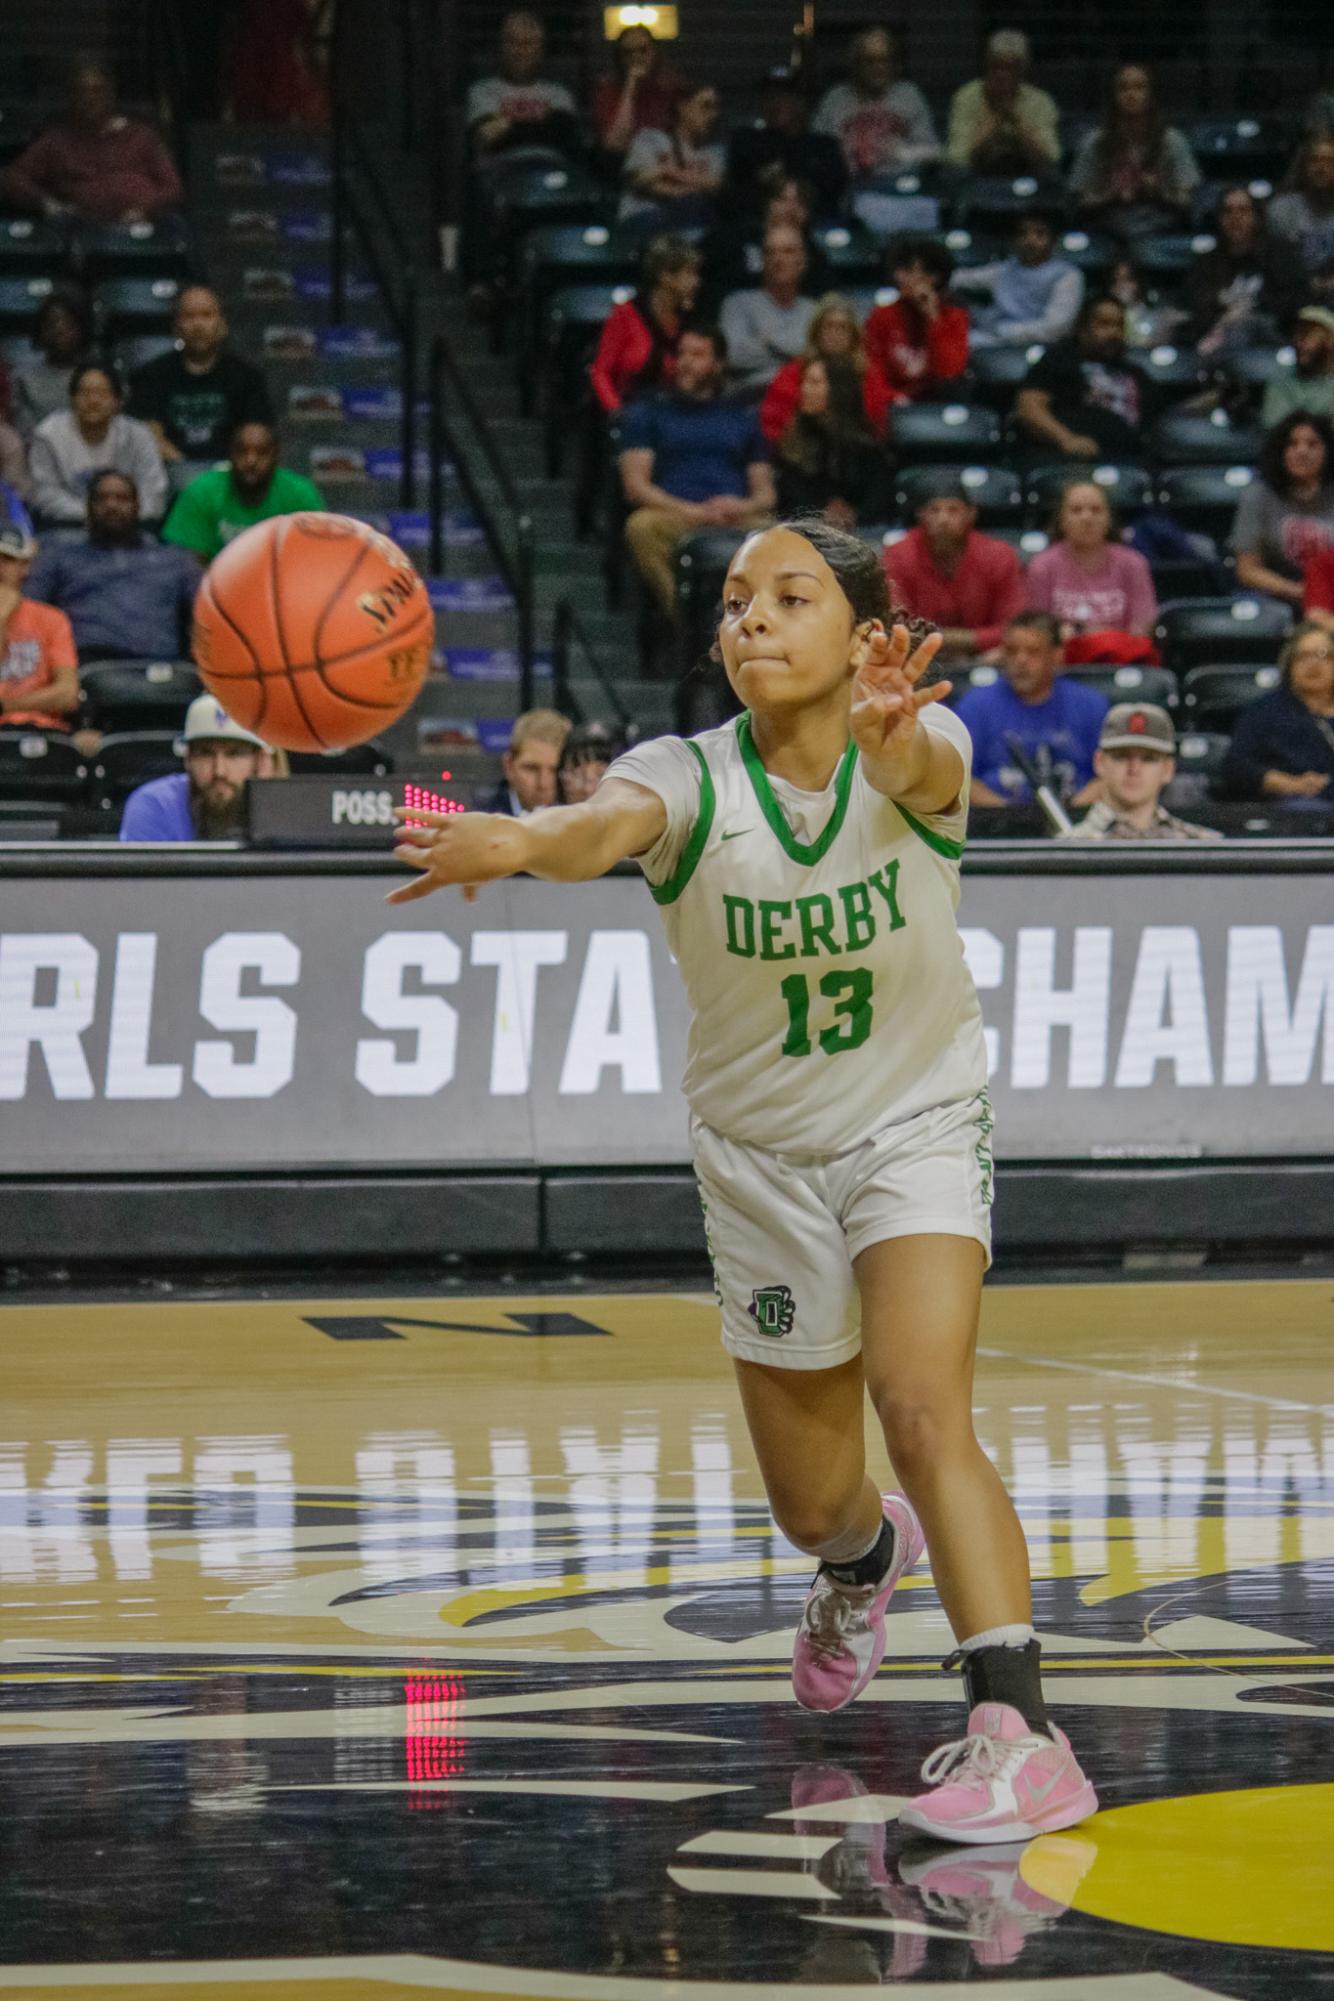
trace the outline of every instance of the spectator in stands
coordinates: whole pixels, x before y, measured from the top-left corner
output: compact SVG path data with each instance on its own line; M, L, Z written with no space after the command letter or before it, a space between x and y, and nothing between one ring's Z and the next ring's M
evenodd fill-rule
M613 73L598 80L594 87L592 110L601 149L619 165L640 132L647 130L670 132L676 107L685 86L680 73L664 60L659 44L647 27L637 25L624 28L612 46Z
M1157 619L1157 602L1152 576L1144 556L1118 539L1112 508L1102 487L1090 480L1075 479L1064 489L1054 525L1055 540L1030 562L1024 579L1027 607L1051 613L1060 624L1063 641L1084 634L1113 632L1148 635Z
M1128 251L1124 251L1112 260L1106 286L1106 294L1119 302L1124 312L1126 348L1132 351L1150 349L1162 343L1170 343L1182 319L1182 310L1162 298L1156 288L1150 286L1140 265Z
M1054 219L1045 211L1030 208L1015 219L1011 253L1005 259L954 273L956 291L986 295L982 303L970 302L970 339L974 347L1037 343L1052 345L1070 336L1084 297L1084 276L1077 266L1056 254L1057 233Z
M684 91L677 100L669 130L646 127L635 135L624 161L620 220L657 220L665 227L689 227L708 221L723 180L726 158L725 147L716 135L721 102L717 89L709 83Z
M860 322L849 300L833 292L819 302L810 323L804 354L780 369L768 386L760 410L761 427L766 438L774 443L784 433L798 403L804 369L811 360L828 360L851 368L859 384L863 421L875 438L885 438L891 405L904 399L891 390L878 363L867 356Z
M328 125L330 113L328 66L333 10L320 0L242 0L227 67L225 93L229 115L235 122L319 126ZM192 8L187 36L191 40L199 33L198 12Z
M812 190L814 211L822 216L836 215L847 185L848 171L838 139L825 132L812 131L806 96L800 78L783 68L769 72L760 89L760 124L737 128L730 141L727 181L743 214L758 211L770 175L776 173L781 182L802 182Z
M1267 434L1254 480L1241 492L1229 545L1235 555L1237 580L1243 589L1267 593L1300 609L1304 597L1303 570L1315 555L1334 546L1334 429L1327 418L1296 411Z
M676 379L672 391L626 409L620 470L625 500L631 510L624 533L637 569L658 607L671 616L676 605L672 559L681 540L700 527L748 528L770 515L776 502L773 475L755 409L721 400L727 341L716 328L688 328L679 342Z
M609 766L625 749L624 737L600 721L579 723L570 729L561 752L558 774L561 804L581 804L592 796Z
M1207 360L1248 347L1278 341L1303 299L1305 282L1302 264L1293 244L1272 230L1259 202L1246 185L1234 184L1222 190L1214 213L1215 247L1193 263L1189 276L1189 318L1181 336Z
M27 454L21 436L11 423L0 419L0 486L16 494L25 501L30 498L31 490Z
M23 588L37 550L36 541L15 522L0 523L0 729L68 731L69 720L79 707L76 651L69 621L62 612L23 596Z
M1031 789L1006 740L1014 736L1053 789L1067 803L1083 806L1098 796L1093 761L1108 703L1095 689L1059 674L1061 639L1056 621L1046 612L1027 610L1008 622L1002 644L1002 677L990 685L970 688L958 705L958 714L969 731L974 748L971 802L991 806L1029 802Z
M1161 803L1161 794L1175 775L1176 735L1169 714L1157 705L1124 703L1114 706L1104 718L1094 762L1101 795L1091 806L1083 820L1062 838L1080 840L1221 840L1219 831L1190 823L1170 813Z
M15 420L22 436L28 440L41 420L68 407L70 375L74 368L91 356L93 344L93 321L91 307L85 294L72 286L56 286L42 302L35 314L31 338L37 356L17 366L13 379Z
M545 148L576 155L581 142L575 101L567 86L541 76L545 55L545 33L540 16L524 8L505 13L500 26L496 74L475 81L466 95L465 114L474 163L484 169L490 162L524 149Z
M777 370L803 352L816 306L801 290L806 268L806 252L801 233L789 224L770 226L763 239L762 287L731 292L722 304L721 329L727 345L733 385L745 392L763 392Z
M646 248L637 295L615 306L604 325L590 370L590 381L599 406L609 416L633 395L655 393L673 380L679 336L697 301L701 275L700 251L679 236L662 235L652 238Z
M502 781L484 809L521 819L538 810L558 803L557 779L562 753L572 730L570 721L552 709L535 709L520 714L513 723L508 749L502 754Z
M1313 136L1300 148L1282 191L1268 204L1267 223L1272 234L1294 245L1309 276L1334 259L1334 136Z
M1200 171L1186 138L1167 122L1157 104L1151 74L1142 64L1122 64L1113 77L1101 128L1087 136L1078 149L1070 175L1070 187L1083 216L1129 239L1182 225L1188 220L1192 197L1200 181Z
M179 493L162 529L163 540L194 552L205 565L246 528L262 520L303 511L323 511L324 503L318 488L309 479L279 466L279 439L272 424L250 421L239 426L232 437L229 462L200 475Z
M131 378L128 414L149 424L166 464L213 463L225 456L229 439L243 421L271 422L274 414L262 371L227 348L228 327L218 295L205 285L189 285L179 293L175 313L176 349L142 366Z
M1280 654L1281 686L1245 706L1235 720L1223 775L1224 785L1236 798L1328 799L1334 796L1334 636L1324 625L1308 619L1294 627Z
M1077 318L1073 338L1049 350L1031 367L1015 401L1015 423L1029 441L1031 454L1039 459L1103 460L1137 459L1141 452L1141 430L1148 408L1148 384L1139 370L1125 359L1125 311L1119 301L1106 293L1087 298Z
M155 219L182 206L184 189L168 150L150 127L117 113L114 79L101 64L84 60L73 73L66 116L43 132L0 177L0 194L20 210L53 219L126 224Z
M1057 107L1052 97L1026 80L1032 63L1028 37L1018 30L1000 29L990 36L985 50L982 76L958 88L951 102L946 153L952 164L980 175L1051 175L1060 159Z
M119 833L121 841L182 841L236 839L245 826L245 787L250 780L272 775L272 754L258 737L238 725L212 695L200 694L188 707L183 733L185 772L148 781L135 789L125 802Z
M27 535L32 535L33 523L23 496L6 481L0 480L0 525L9 522L21 527Z
M878 363L891 389L911 400L931 398L945 384L957 381L966 372L970 323L965 308L948 302L946 295L953 275L953 259L943 243L927 236L909 236L891 246L887 259L887 272L899 296L895 302L875 307L867 319L864 338L869 357Z
M1294 332L1295 365L1290 369L1276 367L1265 388L1261 412L1262 422L1267 430L1298 410L1334 419L1334 310L1324 305L1307 305L1297 314Z
M886 27L872 27L857 33L851 45L850 82L832 87L821 100L815 118L815 131L837 138L853 181L866 183L881 175L893 174L939 158L940 146L929 108L919 88L901 75L901 53L896 35Z
M199 581L198 564L186 550L160 542L144 533L134 481L122 472L106 470L94 475L87 492L87 538L76 542L50 541L34 565L27 587L30 597L58 608L70 620L81 663L110 658L169 660L188 657L191 615Z
M885 519L889 510L887 467L880 445L864 413L861 381L849 360L814 357L801 362L797 404L779 439L774 459L779 509L785 515L818 514L837 528L851 531L859 521Z
M941 658L947 660L995 659L1005 626L1023 611L1024 587L1019 557L1008 544L977 531L977 512L958 473L941 472L917 506L915 528L886 548L884 562L894 598L914 613L934 623L942 632Z
M118 371L110 363L89 360L75 369L69 380L69 407L42 420L34 433L30 451L34 512L40 521L63 525L85 522L88 486L94 473L107 468L125 472L134 480L146 517L160 520L166 504L167 482L154 438L147 426L123 414L124 385Z
M722 204L721 213L701 244L704 266L703 298L705 311L710 311L736 288L739 273L762 276L764 239L772 228L791 227L800 234L806 258L799 289L806 297L819 298L831 288L829 260L811 225L816 198L810 184L784 177L780 166L764 169L759 177L761 204L758 219L752 212Z

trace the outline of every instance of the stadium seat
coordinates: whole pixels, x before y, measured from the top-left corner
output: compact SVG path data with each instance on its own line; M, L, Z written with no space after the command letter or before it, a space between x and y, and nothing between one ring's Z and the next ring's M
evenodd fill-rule
M1218 119L1206 118L1186 122L1182 129L1203 173L1210 179L1245 182L1258 176L1275 183L1282 177L1301 134L1296 122L1243 117Z
M680 609L687 623L698 622L703 615L712 618L729 565L745 537L739 531L710 529L688 536L677 549L676 564Z
M1143 466L1111 463L1095 465L1068 460L1033 467L1024 475L1027 504L1034 517L1045 525L1058 508L1065 489L1075 481L1092 481L1104 490L1111 505L1122 518L1131 517L1146 510L1152 504L1153 492L1150 476Z
M539 162L510 172L495 190L496 217L511 249L533 228L565 224L608 222L612 219L605 189L581 167L568 163Z
M91 724L110 731L133 731L172 729L182 725L187 705L203 688L195 667L187 662L145 662L134 660L112 660L81 669L80 680L86 710Z
M37 309L53 289L54 281L49 275L27 277L19 276L0 277L0 331L28 333Z
M1201 387L1204 377L1204 371L1196 354L1190 348L1179 348L1169 343L1160 343L1149 349L1136 349L1130 359L1158 390L1175 392L1184 397Z
M67 738L54 734L15 730L0 730L0 804L49 803L53 805L73 804L83 793L88 770L84 758Z
M991 664L972 665L950 662L944 672L952 684L952 693L948 699L948 705L954 707L971 689L993 686L1001 677L1000 668Z
M835 288L841 290L847 285L873 285L880 276L883 264L883 251L877 239L865 225L855 220L850 223L816 224L811 232L824 254Z
M96 290L95 305L104 338L113 340L125 335L139 335L154 329L170 330L180 286L179 280L171 277L122 277L104 281Z
M1263 432L1259 427L1246 423L1236 423L1225 409L1219 408L1204 414L1170 410L1157 419L1150 434L1150 448L1159 463L1165 466L1211 465L1234 466L1256 461L1263 445Z
M1256 596L1187 600L1162 604L1154 635L1165 663L1179 673L1206 663L1254 662L1268 653L1275 658L1292 622L1291 608L1280 600Z
M595 348L601 328L616 305L634 297L634 286L593 284L563 288L550 298L543 319L535 398L543 413L547 478L555 480L562 475L565 443L571 436L586 395L582 374Z
M1135 261L1146 280L1178 280L1188 273L1197 259L1215 247L1215 238L1207 231L1180 231L1142 237L1135 241Z
M180 738L175 730L145 730L110 734L103 738L93 758L89 790L94 804L103 814L118 811L131 791L142 784L161 777L178 773L182 769Z
M1184 528L1203 532L1222 542L1229 534L1240 496L1256 475L1250 465L1198 465L1168 468L1158 476L1156 502Z
M176 349L177 342L171 333L158 333L133 337L119 342L115 351L117 362L128 376L148 363Z
M933 482L943 477L958 477L978 511L979 521L985 528L1004 522L1018 525L1023 512L1023 490L1019 477L1006 467L994 465L959 465L936 462L900 468L895 477L895 504L909 517L913 517Z
M1097 690L1112 704L1127 702L1151 703L1176 711L1180 693L1176 675L1163 667L1091 663L1065 667L1063 671L1067 677Z
M891 414L891 437L894 454L901 463L969 463L999 452L1002 440L1002 428L998 414L987 406L960 402L897 404Z
M538 353L543 316L548 298L558 290L577 284L634 284L642 252L636 240L603 224L542 226L525 236L519 256L520 330L525 366L529 365Z
M46 224L26 218L0 218L0 276L21 276L34 273L52 275L61 269L64 258L63 246L60 236Z
M954 218L961 227L1007 233L1017 215L1035 205L1057 214L1066 208L1067 194L1059 181L1027 175L1014 177L968 174L957 184L953 200Z
M1193 668L1184 675L1182 700L1185 719L1190 728L1211 732L1230 732L1240 710L1263 694L1270 693L1280 684L1280 669L1274 664L1233 663L1201 665Z
M1061 237L1057 253L1082 271L1090 285L1105 279L1120 250L1116 239L1104 232L1077 227L1067 230Z
M957 226L945 232L944 240L957 268L964 269L992 263L1004 257L1008 252L1008 239L1006 230L990 231L980 228Z
M1262 345L1247 348L1222 357L1222 367L1234 381L1261 395L1269 382L1278 375L1291 373L1295 360L1295 351L1291 345L1274 346Z
M1031 368L1046 353L1042 344L1034 343L1029 345L984 347L971 351L969 362L969 375L976 399L1007 414Z
M339 775L384 777L394 772L394 756L380 744L373 741L341 750L325 752L288 752L288 763L292 775Z
M1177 771L1167 790L1166 803L1172 809L1216 796L1230 742L1227 734L1201 731L1189 724L1178 737L1176 756Z
M170 223L155 225L146 221L127 225L113 224L85 231L80 240L80 260L84 276L89 283L120 277L160 278L183 278L189 266L185 240L180 230Z
M986 532L997 539L1005 542L1014 549L1025 566L1051 545L1051 537L1044 530L1020 525L999 523L991 524L983 523Z

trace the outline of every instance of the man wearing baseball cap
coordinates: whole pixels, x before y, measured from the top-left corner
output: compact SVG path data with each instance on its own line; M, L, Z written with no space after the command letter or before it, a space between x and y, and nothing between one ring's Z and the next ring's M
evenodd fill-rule
M146 782L132 792L126 802L118 837L124 841L195 841L239 838L243 830L246 782L271 775L272 759L268 747L256 736L238 725L212 695L202 693L188 707L183 734L185 771Z
M1334 419L1334 310L1325 304L1308 304L1298 313L1293 334L1295 366L1276 371L1266 384L1262 407L1262 425L1268 430L1297 410Z
M1103 793L1078 825L1061 838L1091 840L1218 840L1222 836L1215 830L1194 825L1168 812L1160 803L1160 795L1175 773L1176 736L1170 716L1157 705L1125 703L1110 708L1102 727L1093 765Z
M21 595L38 545L26 528L13 521L0 522L0 729L67 731L79 703L76 648L70 622L64 613Z

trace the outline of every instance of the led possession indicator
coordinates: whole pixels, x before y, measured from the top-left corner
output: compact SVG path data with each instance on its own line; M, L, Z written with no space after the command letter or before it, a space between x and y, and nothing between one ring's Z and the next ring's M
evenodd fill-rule
M410 811L426 811L449 814L467 811L463 803L410 781L404 781L404 807ZM447 783L452 779L452 773L446 769L440 773L441 781ZM408 819L405 824L423 826L423 821Z

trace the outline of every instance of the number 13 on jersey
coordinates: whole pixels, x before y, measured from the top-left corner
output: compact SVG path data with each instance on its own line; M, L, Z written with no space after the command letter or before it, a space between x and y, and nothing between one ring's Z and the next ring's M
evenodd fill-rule
M831 1055L863 1046L871 1033L873 979L870 970L860 968L829 972L819 979L816 992L834 1003L830 1023L818 1031L816 1040L821 1051ZM811 1055L814 1045L810 1035L811 981L805 974L793 974L783 979L780 990L788 1010L787 1032L781 1050L785 1056L798 1057Z

